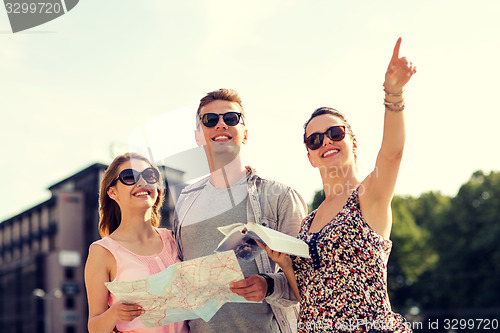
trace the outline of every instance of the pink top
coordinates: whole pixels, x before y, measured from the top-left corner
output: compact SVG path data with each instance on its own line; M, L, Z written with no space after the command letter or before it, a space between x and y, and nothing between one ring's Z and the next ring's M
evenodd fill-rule
M117 264L117 273L114 281L137 280L160 272L176 262L180 262L174 240L169 230L161 228L156 229L162 240L163 244L163 250L158 254L150 256L140 256L130 251L108 236L101 239L93 243L103 247L113 254ZM121 332L152 333L188 333L187 325L184 321L167 325L152 328L148 328L143 325L138 318L129 322L119 321L115 327ZM118 301L111 293L109 294L108 305L110 306Z

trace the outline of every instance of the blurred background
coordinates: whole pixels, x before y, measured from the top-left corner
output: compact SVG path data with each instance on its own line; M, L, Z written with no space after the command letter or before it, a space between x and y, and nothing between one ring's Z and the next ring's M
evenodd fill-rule
M500 107L494 103L500 73L499 2L494 0L476 2L435 0L431 1L362 0L350 2L282 0L271 1L199 0L185 2L161 0L85 0L56 20L13 35L6 12L0 9L0 57L1 167L4 189L0 202L0 332L86 332L87 308L82 270L90 243L98 238L97 194L102 174L115 155L132 150L145 152L161 166L169 186L169 202L164 208L162 225L169 227L177 186L190 182L208 172L194 141L194 115L199 99L208 92L223 87L236 89L241 94L250 138L243 152L245 161L267 178L276 179L298 190L313 210L321 196L321 182L316 170L310 166L301 140L303 124L313 110L321 106L333 106L346 114L358 139L358 170L365 177L373 168L382 137L383 111L382 80L398 36L403 38L400 54L417 64L418 71L406 88L407 144L393 203L393 249L389 264L388 280L393 308L413 320L417 332L471 332L499 326L500 253L495 245L499 238L500 158L493 150L500 141Z

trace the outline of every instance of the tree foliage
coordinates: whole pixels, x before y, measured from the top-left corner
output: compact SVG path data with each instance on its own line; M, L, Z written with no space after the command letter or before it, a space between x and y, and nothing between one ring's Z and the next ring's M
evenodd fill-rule
M414 207L418 205L418 201L410 197L406 198L399 197L395 197L392 202L393 224L391 235L391 239L393 243L393 247L388 266L388 286L392 303L403 310L412 306L417 301L412 297L411 288L418 280L423 273L432 270L435 266L438 260L438 255L436 249L429 245L431 237L430 232L418 223L413 212Z
M444 218L436 225L432 226L433 244L440 256L436 269L427 277L429 290L422 288L422 292L433 294L432 301L425 305L428 307L449 308L499 307L500 303L498 299L500 292L500 251L498 247L498 239L500 239L500 172L491 172L488 176L480 171L476 171L472 176L470 180L461 187L457 195L451 199L450 206L444 214Z

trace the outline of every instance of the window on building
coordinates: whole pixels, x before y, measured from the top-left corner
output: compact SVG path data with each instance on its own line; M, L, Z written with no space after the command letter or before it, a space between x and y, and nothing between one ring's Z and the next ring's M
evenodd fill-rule
M76 333L76 327L74 326L66 326L65 329L65 333Z
M74 268L72 267L66 267L65 270L65 278L68 280L73 280L74 278L75 273L74 272Z
M52 251L56 249L56 236L54 235L50 235L49 238L49 251Z
M68 309L74 309L75 307L75 299L72 297L67 297L65 300L65 308Z

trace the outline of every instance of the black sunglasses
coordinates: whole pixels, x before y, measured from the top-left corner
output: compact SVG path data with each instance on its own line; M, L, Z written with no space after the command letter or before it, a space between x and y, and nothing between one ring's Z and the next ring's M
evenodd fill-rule
M223 114L211 113L206 113L200 116L201 123L206 127L208 128L215 127L219 121L220 116L222 116L224 123L229 126L236 126L240 121L242 117L242 114L237 112L228 112Z
M149 184L154 184L158 182L159 178L159 171L154 168L150 167L145 169L141 172L139 172L133 169L125 169L121 171L117 179L112 182L110 186L114 186L119 179L123 184L129 186L134 185L138 181L140 176Z
M325 135L333 141L340 141L344 139L345 135L345 126L341 125L342 126L333 126L329 128L323 133L314 133L307 137L304 142L307 147L311 150L317 150L322 146Z

